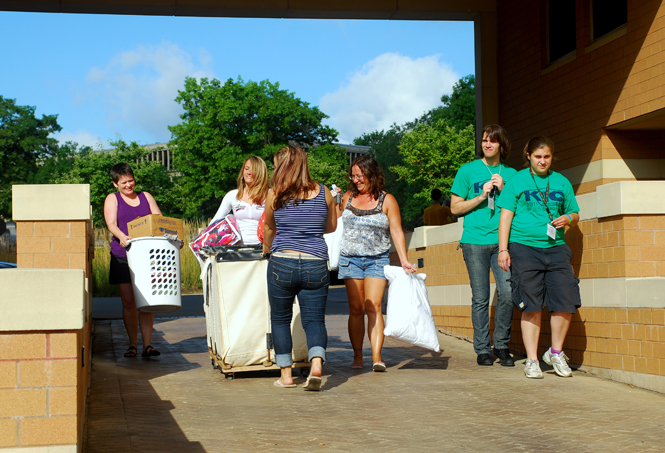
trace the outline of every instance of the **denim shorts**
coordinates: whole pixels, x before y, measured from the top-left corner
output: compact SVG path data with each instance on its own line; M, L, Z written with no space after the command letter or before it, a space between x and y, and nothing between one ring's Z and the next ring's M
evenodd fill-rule
M384 273L384 267L390 265L389 251L382 254L374 256L340 256L338 274L338 279L363 279L367 277L376 278L386 280Z

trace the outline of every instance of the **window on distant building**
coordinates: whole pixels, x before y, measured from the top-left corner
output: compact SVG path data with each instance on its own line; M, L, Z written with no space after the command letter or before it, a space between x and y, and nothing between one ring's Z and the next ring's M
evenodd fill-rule
M547 19L548 31L548 62L552 63L565 57L576 51L576 9L575 0L550 0L548 3L548 15Z
M597 0L592 2L592 35L594 41L607 34L627 24L627 0Z

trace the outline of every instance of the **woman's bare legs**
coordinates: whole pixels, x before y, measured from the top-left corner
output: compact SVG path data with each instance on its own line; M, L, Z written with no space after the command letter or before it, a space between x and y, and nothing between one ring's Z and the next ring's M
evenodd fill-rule
M137 310L134 297L133 288L131 283L123 283L118 285L118 286L123 307L123 319L126 330L129 337L130 345L137 348L138 344L137 335L138 337L138 321Z
M372 350L372 359L374 363L381 362L381 351L384 340L384 321L382 313L382 300L386 284L386 280L368 277L363 280L359 279L345 279L350 312L348 324L349 335L354 351L354 358L353 365L362 365L362 348L365 330L364 314L367 313L368 321L367 325L369 338Z
M541 326L542 316L542 311L527 313L522 311L521 326L523 340L527 354L527 359L538 359L537 352Z
M381 355L382 348L384 341L384 319L382 313L382 303L384 291L387 283L386 280L369 277L365 279L365 309L367 313L368 321L368 335L372 350L372 357L373 363L382 362Z
M365 312L364 302L365 298L364 293L364 280L360 279L344 279L345 283L349 305L349 309L348 330L352 347L354 351L354 358L352 366L363 366L362 350L365 332L365 322L364 318Z
M143 343L143 352L145 352L146 348L151 345L151 337L153 329L154 321L154 313L139 312L138 317Z
M281 376L278 382L281 382L282 385L292 385L293 383L292 372L292 368L293 367L290 366L286 367L282 367L280 368Z
M132 284L130 283L118 284L121 299L123 306L123 319L130 342L130 346L138 347L138 335L139 323L143 342L143 351L151 342L151 338L154 321L154 313L138 312L137 311Z
M551 348L559 351L563 350L563 346L572 318L573 313L557 312L552 312L550 321L552 341L551 344Z

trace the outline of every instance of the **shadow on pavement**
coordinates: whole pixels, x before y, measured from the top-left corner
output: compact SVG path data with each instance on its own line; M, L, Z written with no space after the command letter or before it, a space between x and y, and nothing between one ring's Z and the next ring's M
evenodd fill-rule
M96 320L94 329L91 386L88 404L88 420L86 436L86 452L174 451L205 452L200 442L189 441L171 414L175 407L170 400L163 400L153 388L150 381L168 374L199 368L199 364L190 363L183 355L190 353L199 353L206 344L205 337L193 337L170 343L165 339L157 321L151 343L164 355L152 358L141 358L140 354L134 358L123 358L128 343L122 322ZM165 356L169 359L164 361L159 360Z

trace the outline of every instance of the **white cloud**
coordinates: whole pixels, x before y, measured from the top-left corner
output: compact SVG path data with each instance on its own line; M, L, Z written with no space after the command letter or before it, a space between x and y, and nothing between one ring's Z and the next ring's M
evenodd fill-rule
M100 149L107 148L108 146L101 137L94 134L86 130L78 130L75 132L63 131L55 135L55 137L61 145L69 141L76 142L79 146L79 148L83 146L89 146L95 149Z
M182 108L174 101L178 90L184 87L185 76L197 77L213 77L211 69L212 57L207 51L201 50L195 58L175 44L167 42L163 42L157 46L143 45L132 50L120 53L111 58L105 67L91 67L86 77L87 87L85 101L102 103L106 109L106 119L112 129L124 139L142 141L130 135L134 133L150 137L155 141L167 141L171 136L166 126L177 124Z
M414 59L395 53L385 53L366 63L361 69L350 76L346 84L333 93L328 93L322 97L319 104L322 111L331 116L327 123L340 132L339 139L341 143L348 143L363 133L389 128L393 123L401 124L414 119L430 109L439 105L441 96L452 92L452 86L461 77L454 72L448 64L440 61L440 56L436 55Z

